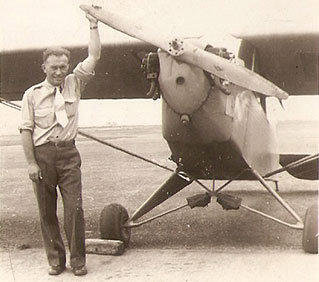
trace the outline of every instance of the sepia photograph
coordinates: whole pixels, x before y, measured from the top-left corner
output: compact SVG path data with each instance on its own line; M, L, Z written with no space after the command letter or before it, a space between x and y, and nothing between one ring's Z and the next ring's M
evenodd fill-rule
M0 255L0 277L3 282L83 281L230 282L319 282L318 238L319 122L319 2L315 0L208 0L67 0L13 0L0 2Z

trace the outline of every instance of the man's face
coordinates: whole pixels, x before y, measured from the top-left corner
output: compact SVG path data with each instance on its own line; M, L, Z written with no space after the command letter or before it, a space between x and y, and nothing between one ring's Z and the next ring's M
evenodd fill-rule
M43 64L42 67L43 70L46 75L48 82L54 86L58 86L62 84L67 73L69 68L69 64L67 56L65 55L58 56L54 55L50 55Z

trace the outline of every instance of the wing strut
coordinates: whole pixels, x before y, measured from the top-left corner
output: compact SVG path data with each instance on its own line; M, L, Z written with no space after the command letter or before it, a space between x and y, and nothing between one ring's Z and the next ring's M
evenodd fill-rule
M319 159L319 155L318 153L316 154L310 155L291 163L281 168L267 174L263 177L269 177L282 172L289 170L289 169L297 167L312 161L316 159Z
M21 106L12 102L1 97L0 98L0 103L1 103L6 106L10 107L17 110L21 110Z
M142 156L129 151L113 144L98 138L94 136L80 130L79 129L78 134L82 136L95 141L102 144L129 155L144 161L161 168L168 171L173 172L175 172L175 170L159 163L153 161ZM21 111L21 106L12 102L1 97L0 98L0 103L4 104L4 105L15 109ZM191 180L196 182L197 183L208 192L211 192L211 190L197 179L191 179ZM178 175L182 178L189 177L185 175L184 176L183 172L178 172Z
M263 216L267 218L292 228L301 230L305 228L302 220L294 210L281 198L279 194L267 185L265 178L278 173L312 160L318 158L319 154L314 155L305 157L282 168L273 172L269 173L263 177L256 171L250 167L249 170L254 174L256 178L292 216L296 219L297 223L294 224L288 223L259 211L244 205L240 203L239 206L252 212ZM197 182L200 186L209 192L199 198L218 197L222 196L219 192L231 183L235 178L228 181L215 191L212 191L196 179L191 179L189 178L181 172L176 172L172 169L128 151L119 147L97 138L81 131L78 133L83 136L91 139L125 153L138 158L152 164L169 171L174 172L174 180L178 179L186 184L178 186L181 188L174 188L175 190L168 190L175 193L184 188L181 186L186 186L193 181ZM137 219L138 218L145 214L144 209L149 209L149 203L147 200L135 213L131 219L126 223L125 227L136 227L155 219L188 206L192 206L188 201L188 203L144 221L137 223L133 223L133 218ZM22 110L20 106L0 97L0 103L18 110ZM154 193L162 193L161 189L160 189ZM194 206L203 206L200 204L196 204ZM243 173L246 169L239 174L238 176ZM153 200L154 197L149 197Z

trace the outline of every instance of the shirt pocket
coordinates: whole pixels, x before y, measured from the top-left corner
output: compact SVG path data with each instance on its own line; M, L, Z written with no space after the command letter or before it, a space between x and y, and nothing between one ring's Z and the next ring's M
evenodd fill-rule
M52 108L43 108L39 109L36 109L35 112L35 124L39 127L45 129L51 126L54 122L54 112Z
M75 115L77 108L77 106L78 104L76 99L65 99L65 108L68 118L73 117Z

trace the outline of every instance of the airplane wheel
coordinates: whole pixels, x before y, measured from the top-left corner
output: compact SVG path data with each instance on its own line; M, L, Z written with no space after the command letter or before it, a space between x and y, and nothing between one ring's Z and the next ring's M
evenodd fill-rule
M124 228L123 225L129 218L127 210L122 206L118 204L111 204L106 206L105 206L101 213L100 218L100 234L102 239L118 240L123 241L125 247L127 247L129 244L131 233L131 228Z
M319 205L315 204L313 205L307 209L305 217L303 235L303 243L302 241L303 248L305 252L310 253L317 254L318 252L318 206Z

